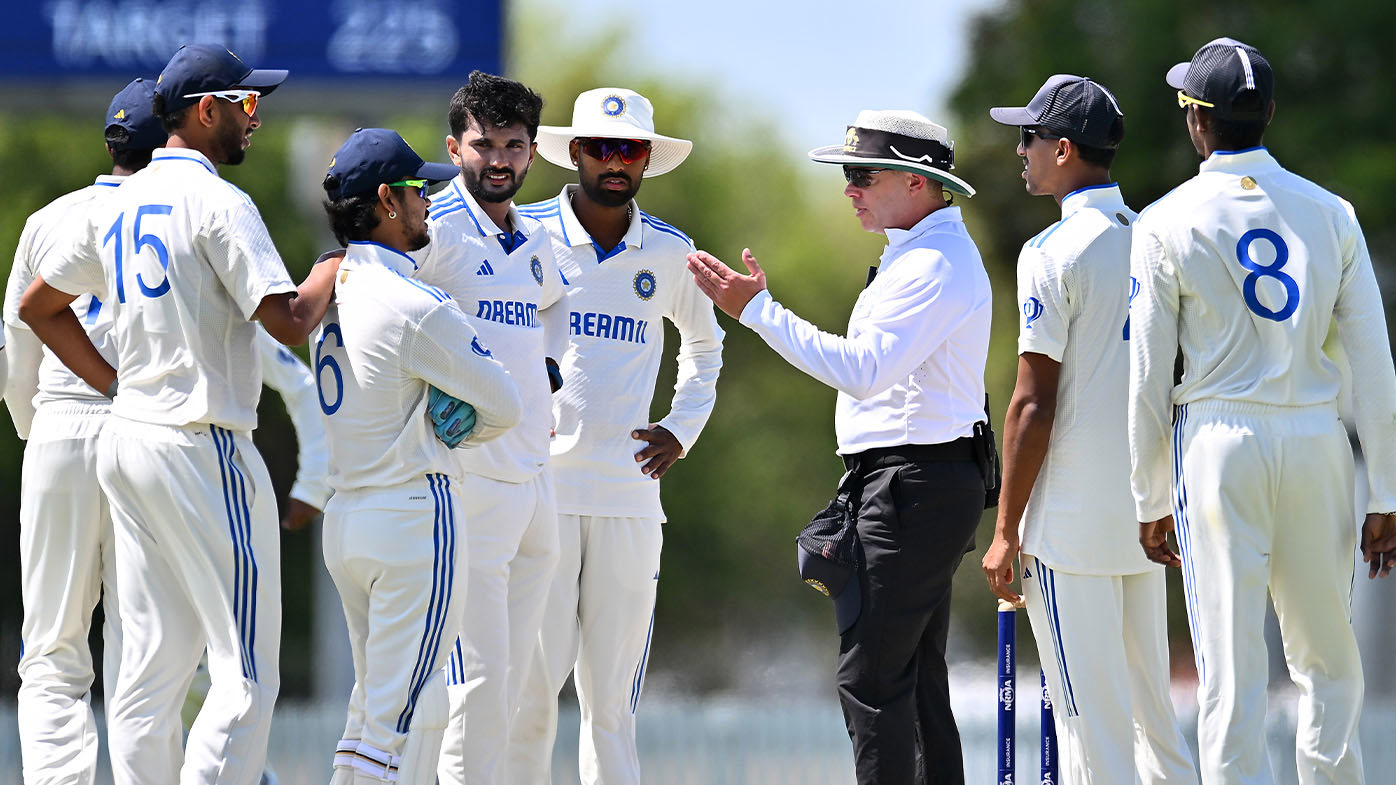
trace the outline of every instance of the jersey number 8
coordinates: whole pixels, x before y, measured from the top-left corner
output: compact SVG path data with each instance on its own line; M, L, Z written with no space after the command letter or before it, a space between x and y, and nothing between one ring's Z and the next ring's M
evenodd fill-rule
M1243 280L1243 295L1248 308L1257 315L1277 322L1287 320L1297 309L1300 297L1298 285L1294 278L1282 271L1289 258L1288 247L1281 236L1269 229L1260 228L1248 231L1242 235L1237 244L1236 252L1240 265L1251 273ZM1285 288L1285 300L1279 310L1273 310L1261 303L1257 295L1257 285L1261 277L1273 278ZM1260 264L1251 257L1251 249L1254 243L1261 240L1269 242L1275 250L1275 260L1267 265Z

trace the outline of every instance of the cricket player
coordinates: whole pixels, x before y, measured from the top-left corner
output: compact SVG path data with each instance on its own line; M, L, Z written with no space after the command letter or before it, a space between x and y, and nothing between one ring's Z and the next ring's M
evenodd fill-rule
M438 391L473 406L472 423L462 434L472 445L497 437L519 420L522 402L512 379L476 336L456 302L439 290L411 279L417 267L408 253L428 245L426 185L451 179L457 172L451 164L424 163L394 131L360 128L337 150L325 178L326 210L336 237L348 246L336 287L336 299L318 333L315 348L319 401L330 444L332 498L325 515L324 556L345 608L356 674L345 731L334 756L334 783L433 785L449 708L442 666L459 627L466 585L460 474L447 445L435 436L427 408Z
M557 426L551 460L557 484L561 559L543 622L540 653L529 672L511 740L512 783L550 783L559 690L573 668L582 717L579 763L583 783L641 783L635 736L635 716L648 659L665 518L660 502L659 478L694 445L715 404L723 336L711 304L687 274L685 256L695 249L686 235L640 209L634 199L643 179L671 172L689 155L691 142L655 133L652 104L643 96L625 88L597 88L576 97L571 127L539 127L539 154L552 163L578 172L578 184L567 185L557 197L520 209L545 223L568 291L571 342L562 361L563 387L554 397ZM663 318L679 330L678 374L669 414L656 423L648 419L663 347Z
M523 419L507 434L481 447L453 452L460 473L470 562L463 631L446 668L452 720L444 741L439 775L443 784L510 782L502 770L510 721L516 709L523 676L537 646L544 605L559 556L555 498L551 475L546 468L552 421L551 397L559 360L567 347L567 303L547 232L537 221L522 216L511 203L533 160L542 99L519 82L476 71L451 99L447 149L460 174L434 197L428 224L432 242L414 255L417 279L442 289L458 302L478 335L514 378L523 402Z
M27 441L21 473L20 522L21 587L24 610L17 702L20 745L26 783L91 782L96 775L98 738L89 695L95 676L87 637L97 602L104 602L103 680L109 692L115 685L121 650L121 617L117 605L113 531L107 503L96 478L97 438L112 402L65 367L19 317L20 300L46 260L64 251L87 213L111 197L119 184L149 162L152 151L166 140L159 118L151 112L154 82L137 78L114 96L104 115L104 133L113 173L98 176L93 184L58 198L29 217L19 239L4 298L4 327L12 334L11 349L16 359L4 395L18 435ZM88 293L71 304L88 336L108 362L116 363L110 308Z
M1051 76L1026 106L991 108L994 121L1017 127L1026 191L1033 196L1051 196L1061 205L1063 218L1024 244L1018 259L1018 299L1021 313L1017 383L1004 420L1004 477L994 538L982 562L993 593L1015 603L1013 560L1022 555L1024 596L1055 713L1063 785L1130 783L1196 783L1197 778L1170 699L1164 570L1144 557L1127 522L1132 518L1127 439L1129 246L1134 215L1109 171L1124 133L1124 116L1112 92L1089 78L1062 74Z
M1267 588L1277 612L1288 669L1298 689L1297 769L1300 783L1362 783L1363 772L1357 732L1364 682L1350 615L1357 535L1352 452L1337 410L1341 374L1321 346L1334 323L1355 378L1353 415L1366 460L1370 493L1360 546L1371 577L1389 573L1396 538L1396 383L1383 307L1361 228L1350 203L1281 167L1261 140L1274 112L1274 74L1256 47L1219 37L1167 72L1201 163L1199 173L1142 212L1132 238L1131 265L1140 290L1131 307L1129 436L1139 540L1152 560L1181 567L1198 674L1200 768L1203 784L1273 782L1264 745L1267 667L1263 629ZM1174 363L1181 347L1183 378L1174 385ZM1176 529L1181 559L1165 540Z
M170 137L145 169L129 177L110 198L87 214L70 249L40 266L39 276L21 300L20 315L65 364L88 384L115 399L98 441L97 474L111 507L123 634L122 664L108 708L113 773L117 783L254 783L262 776L271 712L279 686L280 575L274 494L264 465L250 439L260 387L254 318L284 345L303 343L324 314L332 289L335 263L320 264L299 289L291 282L254 206L245 194L218 177L217 166L239 164L260 121L257 100L283 82L286 71L253 70L222 46L188 45L176 52L156 82L154 108ZM94 347L69 305L81 293L93 293L111 310L118 371ZM178 708L205 646L209 657L211 695L182 746Z

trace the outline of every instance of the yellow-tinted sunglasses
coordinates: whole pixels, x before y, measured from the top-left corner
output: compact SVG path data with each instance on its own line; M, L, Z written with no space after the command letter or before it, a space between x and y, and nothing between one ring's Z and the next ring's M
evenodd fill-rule
M1190 104L1206 108L1215 108L1215 104L1198 99L1187 95L1181 88L1177 93L1178 107L1185 108Z
M252 116L257 108L260 92L255 90L225 90L217 91L203 92L185 95L184 98L199 98L205 96L211 96L235 103L241 103L243 110L248 116Z

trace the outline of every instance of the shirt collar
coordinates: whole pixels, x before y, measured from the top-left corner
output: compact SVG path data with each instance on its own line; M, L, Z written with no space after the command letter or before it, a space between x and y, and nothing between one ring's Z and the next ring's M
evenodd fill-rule
M346 251L345 263L378 264L386 267L404 276L412 276L417 269L417 265L409 255L377 242L369 241L351 241Z
M189 148L156 148L152 154L152 163L167 161L181 161L199 164L206 168L210 173L217 174L217 169L207 157L199 151Z
M121 184L128 177L125 175L102 174L95 178L94 185L113 187Z
M580 187L576 184L569 184L564 186L558 197L559 213L564 229L564 238L569 246L594 245L594 241L576 216L572 206L572 196ZM631 214L630 224L621 241L625 248L641 248L643 240L643 226L642 215L637 203L632 199L629 203Z
M476 200L465 185L463 174L458 174L451 182L450 186L461 199L465 211L469 216L480 235L497 237L508 234L493 222ZM508 211L509 223L514 227L514 231L528 236L527 228L515 206L511 201Z
M1101 185L1089 186L1078 189L1066 195L1063 199L1061 205L1063 220L1079 210L1090 208L1104 211L1117 210L1126 206L1118 183L1110 183Z
M1199 172L1248 173L1265 169L1280 168L1278 162L1265 147L1259 146L1237 151L1215 151L1199 167Z
M932 231L940 225L950 223L962 223L962 217L960 208L956 206L949 206L934 211L916 223L909 229L887 228L885 232L888 242L888 249L893 251L917 241L920 237Z

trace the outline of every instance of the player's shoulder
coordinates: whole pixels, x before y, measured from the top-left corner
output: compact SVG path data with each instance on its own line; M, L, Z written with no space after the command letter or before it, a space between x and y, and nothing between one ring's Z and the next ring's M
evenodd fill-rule
M537 202L516 206L517 212L526 218L537 222L550 231L554 231L561 223L561 196L559 195Z
M642 226L646 233L644 240L645 244L655 243L661 250L673 249L674 251L685 255L695 249L694 243L688 235L671 224L656 217L642 210L638 210L639 215Z
M341 272L339 286L368 293L386 306L407 316L421 316L438 305L453 300L448 293L437 287L380 264L356 264Z
M479 225L462 192L456 185L455 181L451 181L441 190L431 195L427 218L429 224L448 226L463 221L478 229Z

